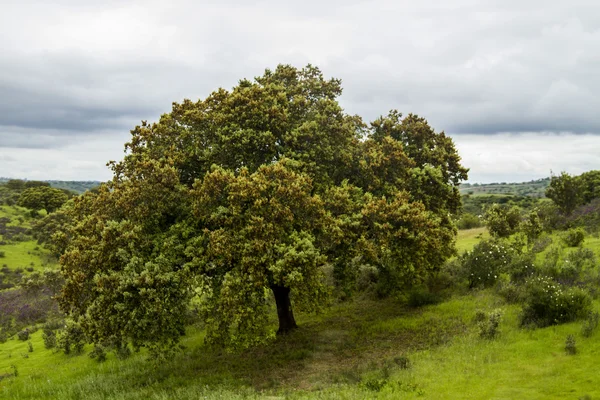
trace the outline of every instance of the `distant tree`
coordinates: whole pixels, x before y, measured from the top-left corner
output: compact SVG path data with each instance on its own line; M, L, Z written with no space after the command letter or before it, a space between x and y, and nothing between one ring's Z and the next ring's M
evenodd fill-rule
M324 265L333 265L336 284L347 288L356 274L351 261L357 257L379 269L383 282L395 290L423 281L453 254L456 230L449 216L459 206L458 183L468 176L450 138L434 131L423 118L411 115L403 119L395 110L368 126L358 117L345 114L336 99L342 93L339 79L326 80L317 68L310 66L300 70L282 65L253 81L243 80L231 91L220 89L198 102L185 100L153 125L144 122L133 130L124 161L111 164L114 179L76 198L68 212L72 222L63 236L67 242L60 262L67 281L60 298L61 308L77 321L93 343L109 340L128 341L157 351L172 348L184 331L186 309L195 296L206 321L208 342L231 347L246 347L269 338L267 298L275 298L280 334L296 328L293 309L314 310L324 305L330 288L325 282Z
M494 204L485 211L484 219L491 235L498 237L507 237L516 232L519 226L521 219L520 214L520 210L517 206L510 207L498 204Z
M33 180L29 180L25 181L25 186L26 190L28 188L47 187L50 187L50 183L49 182Z
M575 178L579 181L581 193L581 203L586 204L590 202L596 198L600 198L600 170L594 170L583 173Z
M558 176L552 176L550 183L546 191L546 197L550 198L559 208L562 213L569 215L576 207L582 203L583 199L583 192L581 182L564 171Z
M17 179L11 179L6 182L6 185L9 189L14 190L21 190L25 189L25 181Z
M46 186L34 186L23 191L20 196L18 201L18 205L36 211L44 209L49 213L51 213L62 206L68 199L68 197L62 190L53 188Z

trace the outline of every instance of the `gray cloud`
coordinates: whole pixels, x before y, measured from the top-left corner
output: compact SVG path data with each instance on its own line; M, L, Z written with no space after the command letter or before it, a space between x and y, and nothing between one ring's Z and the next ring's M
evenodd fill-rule
M600 95L600 53L600 10L594 1L484 1L468 0L407 2L387 0L365 1L323 1L285 2L266 0L251 4L240 0L212 1L120 1L86 2L67 0L54 2L18 1L0 2L0 50L4 58L0 66L0 148L63 149L72 142L103 140L115 159L121 156L122 145L116 132L125 133L142 119L155 120L170 109L171 102L204 97L218 87L233 87L239 78L256 76L282 62L302 66L310 62L321 67L325 74L343 79L344 93L340 100L347 111L372 119L392 108L425 116L435 128L453 134L493 134L528 132L600 134Z

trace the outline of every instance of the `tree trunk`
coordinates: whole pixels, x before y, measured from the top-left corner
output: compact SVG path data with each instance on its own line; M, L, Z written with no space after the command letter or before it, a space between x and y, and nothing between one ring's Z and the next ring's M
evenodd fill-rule
M284 334L296 328L297 328L292 309L289 295L290 293L290 289L282 286L274 285L271 287L276 301L279 324L279 328L276 334Z

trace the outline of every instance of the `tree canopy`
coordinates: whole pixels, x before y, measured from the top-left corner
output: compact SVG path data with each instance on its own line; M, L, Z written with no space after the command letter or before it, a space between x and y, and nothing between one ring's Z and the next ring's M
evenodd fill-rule
M67 212L72 225L61 233L62 270L67 282L59 300L63 309L80 324L90 341L97 343L111 341L160 350L173 347L184 330L186 313L192 301L199 308L207 327L207 342L228 347L248 347L275 334L268 318L276 308L280 334L296 328L293 309L313 311L323 307L332 292L352 294L358 259L379 269L381 282L390 290L399 290L425 279L454 253L455 228L449 216L461 205L457 185L468 176L451 139L442 132L436 133L423 118L394 111L367 125L360 117L346 114L337 101L342 91L340 79L325 79L319 69L310 65L300 70L283 64L252 80L243 79L232 90L218 89L203 100L174 103L172 111L151 124L145 122L134 128L122 162L112 162L113 179L96 190L76 198Z
M44 185L40 185L38 186L32 186L24 190L21 194L18 201L18 205L37 211L44 209L50 214L62 206L68 199L68 197L63 190L57 189Z

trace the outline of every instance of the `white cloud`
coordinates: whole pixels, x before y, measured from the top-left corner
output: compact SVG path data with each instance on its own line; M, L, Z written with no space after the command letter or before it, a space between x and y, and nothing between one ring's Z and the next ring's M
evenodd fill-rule
M516 182L533 180L550 176L551 172L557 174L563 171L577 175L590 170L600 168L600 135L585 135L542 133L525 133L517 134L503 133L495 135L453 135L453 139L462 158L463 165L471 169L469 175L469 182Z

